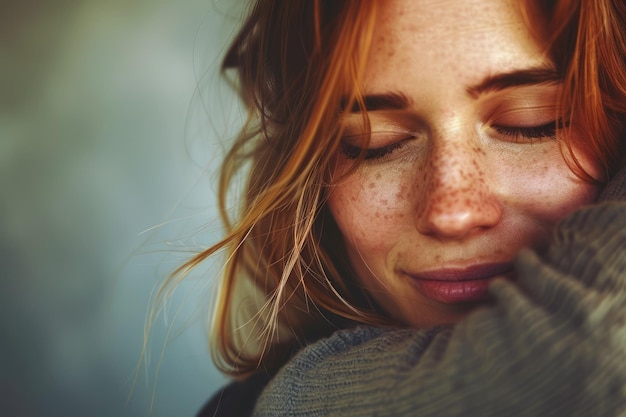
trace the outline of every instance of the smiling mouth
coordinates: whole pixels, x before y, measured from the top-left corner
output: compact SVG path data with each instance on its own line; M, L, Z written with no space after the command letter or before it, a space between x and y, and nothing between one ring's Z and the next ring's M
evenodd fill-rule
M411 281L421 294L436 301L448 304L483 301L489 298L488 286L495 278L511 278L513 271L512 262L474 265L466 268L448 268L411 274Z

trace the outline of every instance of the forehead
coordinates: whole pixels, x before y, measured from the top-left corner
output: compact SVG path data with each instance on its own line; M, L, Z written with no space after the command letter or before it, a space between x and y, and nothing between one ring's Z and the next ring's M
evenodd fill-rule
M526 2L519 0L389 0L381 2L367 68L366 89L370 91L396 89L405 90L408 83L432 84L433 80L454 81L470 85L489 75L524 68L545 65L547 61L544 50L533 36L523 17L522 5Z

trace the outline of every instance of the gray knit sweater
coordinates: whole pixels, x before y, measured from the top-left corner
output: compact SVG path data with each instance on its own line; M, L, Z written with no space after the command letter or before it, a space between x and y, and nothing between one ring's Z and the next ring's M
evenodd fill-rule
M579 210L560 222L548 251L540 256L529 250L522 251L516 259L517 282L495 281L490 288L496 304L476 311L455 326L426 330L390 329L365 326L340 331L304 349L283 368L263 392L256 405L254 416L572 416L626 416L626 172L624 169L604 192L600 203Z

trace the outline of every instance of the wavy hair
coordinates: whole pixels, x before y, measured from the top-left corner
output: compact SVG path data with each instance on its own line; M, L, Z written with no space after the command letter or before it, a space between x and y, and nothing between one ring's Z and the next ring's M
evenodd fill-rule
M341 137L339 118L342 110L362 101L361 86L379 4L376 0L259 0L250 10L249 15L227 53L222 66L223 74L238 92L248 110L248 118L240 134L223 162L219 186L219 205L227 233L222 241L195 256L177 269L165 286L173 285L191 269L218 251L226 251L226 261L214 313L210 339L214 361L221 371L234 377L243 378L261 369L272 372L285 363L300 346L349 323L390 324L389 319L377 311L355 280L346 259L341 235L324 204L333 182L331 164ZM548 20L547 49L563 78L562 114L564 121L576 116L586 130L590 152L603 167L608 179L624 162L624 123L626 112L626 6L622 0L557 0L539 2L541 11ZM234 217L229 216L228 197L233 184L242 172L247 177L242 206ZM566 131L562 142L571 150ZM575 165L584 173L574 156Z

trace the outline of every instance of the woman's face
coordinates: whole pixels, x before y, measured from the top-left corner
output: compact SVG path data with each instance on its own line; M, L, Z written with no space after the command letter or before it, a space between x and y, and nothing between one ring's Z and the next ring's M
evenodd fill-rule
M367 69L364 89L372 136L362 166L345 177L340 177L359 152L363 130L360 108L345 116L343 151L337 155L336 178L342 178L331 191L328 205L345 239L349 259L361 284L387 313L401 323L418 327L456 322L479 303L487 301L487 285L496 277L512 277L511 262L520 248L544 245L555 222L577 207L594 200L597 188L573 174L561 153L555 136L560 126L571 125L575 154L589 174L597 175L598 170L584 153L575 120L555 120L559 83L552 64L523 21L518 0L390 0L381 7Z

